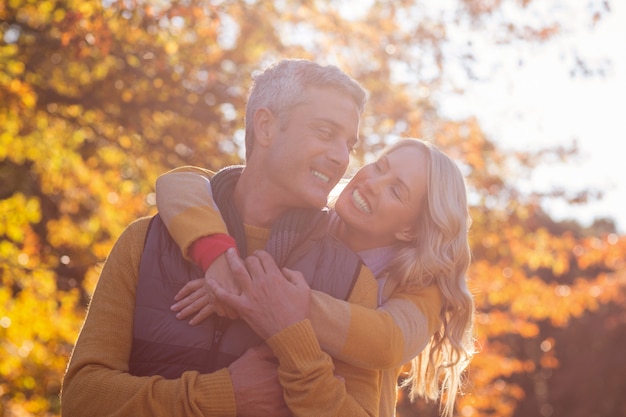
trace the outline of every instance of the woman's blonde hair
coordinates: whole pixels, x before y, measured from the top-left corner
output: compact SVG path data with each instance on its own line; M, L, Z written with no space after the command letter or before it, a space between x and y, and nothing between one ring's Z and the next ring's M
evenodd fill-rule
M409 396L412 401L418 396L433 400L441 399L440 407L444 416L452 416L457 395L461 389L462 376L474 353L474 338L473 334L474 306L473 298L467 286L467 273L471 258L468 237L468 231L471 221L468 211L465 181L459 168L454 161L431 143L417 139L403 139L386 148L383 155L406 146L417 146L427 153L427 196L417 221L417 237L411 244L402 246L389 266L390 277L399 280L399 285L405 289L418 288L436 284L443 296L443 308L441 312L442 327L431 338L425 349L411 361L411 367L402 383L402 387L409 387Z

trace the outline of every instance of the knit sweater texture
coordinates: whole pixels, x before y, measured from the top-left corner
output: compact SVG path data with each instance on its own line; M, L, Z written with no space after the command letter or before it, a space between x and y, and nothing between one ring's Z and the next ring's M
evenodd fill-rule
M133 314L139 266L149 219L143 218L132 223L121 235L108 257L91 300L86 318L73 351L63 383L61 397L62 415L66 417L130 416L139 417L236 416L236 407L232 383L227 367L207 375L190 370L177 379L166 379L160 376L136 377L128 373L129 356L132 346ZM378 396L380 379L375 372L357 368L340 361L333 361L320 347L309 319L288 327L266 341L276 354L279 364L279 379L284 389L285 398L294 416L378 416ZM365 277L354 286L353 294L366 308L376 306L371 296L376 280ZM263 242L252 235L248 242ZM335 372L345 378L345 383L334 376Z
M436 285L407 292L399 289L395 280L380 275L377 282L380 287L377 307L368 306L366 301L370 296L354 291L347 301L339 300L321 292L313 291L309 315L312 327L322 349L336 359L364 369L384 370L381 381L380 416L394 416L397 397L397 382L402 366L425 348L435 331L441 327L440 313L442 306L442 296ZM228 232L212 199L209 179L214 173L205 169L187 166L175 169L161 176L157 181L157 204L163 220L174 239L186 255L193 243L200 238L214 234L223 234Z

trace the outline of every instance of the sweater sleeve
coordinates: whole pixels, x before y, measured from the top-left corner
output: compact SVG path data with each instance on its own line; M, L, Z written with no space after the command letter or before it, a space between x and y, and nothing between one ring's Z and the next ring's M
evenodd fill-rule
M202 237L192 243L187 255L196 265L201 267L203 271L206 271L216 258L231 248L237 249L235 239L229 235L223 234L215 234L210 236Z
M279 361L278 377L284 389L285 400L294 416L340 416L344 417L359 416L376 416L379 412L380 380L379 371L363 369L345 363L332 360L328 354L322 351L308 319L287 328L268 339L267 343L273 350ZM336 375L340 375L344 380L339 379Z
M376 309L365 307L359 298L362 293L353 290L347 303L317 291L313 291L310 318L322 348L338 359L360 366L376 369L394 368L400 366L421 352L440 325L441 296L436 286L409 293L395 293L382 305ZM191 245L200 237L217 233L226 233L226 228L213 202L209 184L210 172L199 168L182 167L162 175L157 181L157 205L165 223L175 240L188 256ZM195 259L196 264L206 264Z
M437 329L441 326L440 313L442 306L442 298L438 287L434 285L422 289L405 292L396 291L390 298L377 308L370 308L354 301L358 294L353 291L348 301L339 300L319 291L313 291L309 315L313 327L322 348L335 358L346 361L354 365L374 369L387 369L400 367L421 352Z
M181 249L185 257L189 260L189 250L193 242L202 237L217 234L228 234L227 228L222 219L218 209L213 200L210 179L213 175L211 171L191 166L184 166L167 172L158 177L156 183L156 197L157 207L165 225L173 238Z
M130 375L128 366L132 343L134 307L140 259L149 219L136 220L123 233L114 246L104 266L90 304L87 315L73 351L63 382L61 397L62 403L62 413L63 417L133 416L138 417L201 416L235 416L236 406L232 384L228 370L224 369L210 374L200 374L196 372L186 372L178 379L165 379L159 376L141 377Z

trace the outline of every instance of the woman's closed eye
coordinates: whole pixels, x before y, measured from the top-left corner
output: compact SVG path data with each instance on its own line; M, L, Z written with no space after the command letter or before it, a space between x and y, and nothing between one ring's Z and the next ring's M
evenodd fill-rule
M390 191L393 197L397 199L398 201L402 201L402 196L400 190L397 186L391 186L391 190Z

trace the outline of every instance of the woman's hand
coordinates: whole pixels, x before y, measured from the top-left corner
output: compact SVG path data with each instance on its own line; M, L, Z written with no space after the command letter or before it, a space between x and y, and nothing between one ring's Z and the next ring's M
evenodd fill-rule
M216 280L209 280L208 283L217 300L236 310L240 317L244 319L258 335L266 339L283 329L306 318L310 302L310 289L303 276L300 272L284 268L280 270L271 256L266 251L257 251L243 262L236 254L235 250L227 250L226 257L235 281L241 289L241 294L234 294L226 290Z
M176 294L175 299L176 303L171 306L171 310L177 313L176 318L183 320L193 316L189 321L189 325L195 325L201 322L215 312L212 300L213 298L211 291L204 278L199 278L189 282Z
M199 278L189 282L176 294L175 299L176 303L171 306L171 310L177 313L176 317L182 320L193 316L189 321L189 325L197 325L214 313L220 316L234 319L238 317L236 311L216 299L211 289L207 283L210 279L218 282L222 288L235 294L239 294L240 292L234 281L227 261L224 255L219 255L209 267L206 272L204 278Z

